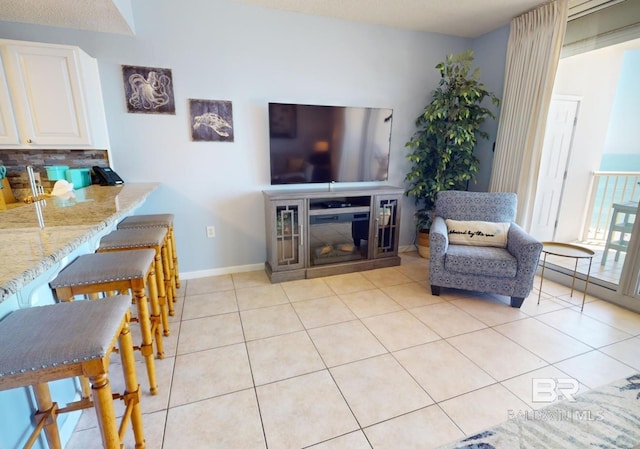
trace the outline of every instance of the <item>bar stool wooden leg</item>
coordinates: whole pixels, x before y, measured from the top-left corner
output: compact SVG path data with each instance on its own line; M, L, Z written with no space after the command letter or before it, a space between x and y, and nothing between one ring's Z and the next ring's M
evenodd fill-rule
M127 408L125 413L130 416L134 435L136 449L145 449L145 443L142 416L140 401L140 390L135 369L135 363L132 338L129 325L127 319L119 337L119 341L120 355L124 372L125 386L124 400ZM128 419L123 419L119 431L121 440L123 440Z
M164 267L166 262L161 250L160 252L156 252L155 261L155 273L157 282L158 294L159 301L162 303L164 299L164 303L168 306L168 314L172 316L175 314L174 309L173 303L173 299L170 295L170 291L167 287L165 276L165 271ZM168 330L168 326L165 330Z
M98 419L99 428L102 436L103 444L105 449L121 449L118 429L116 424L116 420L112 394L108 376L107 374L101 374L95 376L90 379L92 384L92 393L94 405Z
M168 318L168 309L165 297L162 301L158 294L158 288L157 281L155 284L149 283L150 296L155 294L158 299L157 301L160 312L159 313L159 317L161 322L162 328L162 332L164 336L170 336L170 330ZM162 349L162 357L158 356L163 359L164 353ZM153 275L155 281L155 272Z
M83 399L87 400L90 398L91 394L91 388L89 380L84 376L80 376L79 379L81 387L81 391L82 397Z
M163 245L161 249L162 254L163 268L163 272L165 283L165 289L167 292L167 299L170 306L170 311L173 311L172 316L175 312L173 303L177 302L176 301L176 293L175 280L171 272L171 260L168 251L168 243Z
M171 255L173 263L173 267L172 268L174 272L174 276L176 288L180 288L180 281L179 276L178 261L175 242L175 237L174 233L173 226L169 226L168 231L170 241L171 245Z
M47 415L49 416L42 416L44 419L44 430L47 442L50 449L61 449L61 446L59 432L57 424L57 404L52 402L50 391L47 383L33 384L33 391L38 408L36 416Z
M178 301L176 297L177 295L177 284L175 264L175 259L172 240L170 233L167 233L167 252L169 263L169 267L172 284L174 291L174 302Z
M150 271L147 285L149 290L149 300L151 307L151 331L156 343L157 356L160 360L164 358L164 350L162 332L161 328L168 329L168 323L165 328L165 321L164 316L166 313L166 305L164 306L159 301L157 289L157 283L155 277L155 267Z
M145 360L145 365L147 370L147 374L149 382L150 392L153 395L157 394L158 388L156 379L155 366L153 358L153 353L152 338L149 311L148 310L148 300L145 295L144 288L133 290L138 312L138 318L141 331L142 341L140 350Z

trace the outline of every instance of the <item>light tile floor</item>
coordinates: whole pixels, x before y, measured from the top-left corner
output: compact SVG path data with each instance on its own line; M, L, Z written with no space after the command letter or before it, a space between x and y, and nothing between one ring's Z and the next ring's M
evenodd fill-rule
M310 447L317 449L430 449L507 420L510 411L514 413L548 405L532 401L532 378L576 378L584 391L640 371L640 315L591 297L580 314L580 301L568 296L569 288L544 280L541 305L537 305L537 279L533 291L520 310L509 307L508 298L445 289L440 297L431 296L428 284L428 262L413 253L404 253L400 267L271 285L263 271L243 273L183 281L175 316L171 318L171 336L165 338L166 358L156 361L161 393L150 397L142 362L138 363L147 446L151 449L294 449ZM92 449L100 446L93 410L85 411L66 449ZM122 383L115 374L113 381L116 390ZM129 431L126 447L134 447Z

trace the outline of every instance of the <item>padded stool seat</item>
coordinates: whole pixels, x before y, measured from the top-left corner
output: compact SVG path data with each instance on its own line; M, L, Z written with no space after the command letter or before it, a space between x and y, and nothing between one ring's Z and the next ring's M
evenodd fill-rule
M141 215L129 216L125 218L117 225L118 229L125 228L152 227L167 227L173 226L174 214L148 214L146 215Z
M61 271L56 278L49 283L55 298L60 301L72 301L75 295L84 295L98 293L120 292L132 290L137 310L137 320L140 326L142 345L133 347L142 353L145 361L151 394L157 394L157 387L152 345L155 339L158 358L163 358L164 354L160 321L160 309L158 303L155 276L155 251L150 249L142 249L125 252L82 254ZM147 286L149 290L149 296L144 292ZM151 305L151 316L149 312L148 301ZM103 299L108 301L110 297Z
M109 301L80 301L16 310L0 321L0 390L32 386L38 407L36 427L25 447L31 447L36 441L41 430L45 431L48 444L51 449L61 448L57 424L58 414L95 406L104 448L109 449L121 449L127 422L131 420L137 449L145 447L140 404L140 394L135 368L129 323L130 295L113 296ZM80 400L61 408L52 401L48 382L77 376L87 376L92 386L92 400ZM117 396L125 401L127 407L120 429L116 420L109 377L109 361L117 339L125 380L125 393Z
M161 227L167 228L168 232L168 237L170 242L169 251L172 264L171 268L176 288L180 288L180 284L177 253L175 239L173 222L174 220L174 214L150 214L146 215L140 215L125 217L117 226L118 229L136 228Z
M168 230L157 226L156 228L140 228L122 229L114 231L101 238L97 252L119 251L144 248L154 249L155 253L155 263L158 298L162 314L164 333L167 337L170 333L168 315L174 315L174 304L175 287L172 281L169 260L168 245Z

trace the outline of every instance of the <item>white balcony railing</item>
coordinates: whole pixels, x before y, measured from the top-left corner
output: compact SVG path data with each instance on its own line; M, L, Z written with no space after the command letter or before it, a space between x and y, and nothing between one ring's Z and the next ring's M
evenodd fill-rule
M637 202L640 198L640 172L632 172L610 171L606 172L600 171L595 171L593 175L588 206L587 216L591 219L584 228L583 241L589 240L604 241L606 237L611 218L613 204L623 202L632 201Z

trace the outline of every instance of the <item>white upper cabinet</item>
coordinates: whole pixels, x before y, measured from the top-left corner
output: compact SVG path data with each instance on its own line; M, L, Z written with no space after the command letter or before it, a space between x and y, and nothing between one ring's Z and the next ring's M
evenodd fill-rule
M0 145L15 145L19 144L19 139L12 107L11 100L3 66L1 58L0 61Z
M9 98L13 107L5 114L7 95L0 84L0 97L3 122L0 126L0 142L4 147L31 148L96 148L107 149L109 145L103 102L96 60L76 47L17 41L0 40L0 50L7 81ZM9 136L10 120L4 115L13 115L18 134L16 139Z

